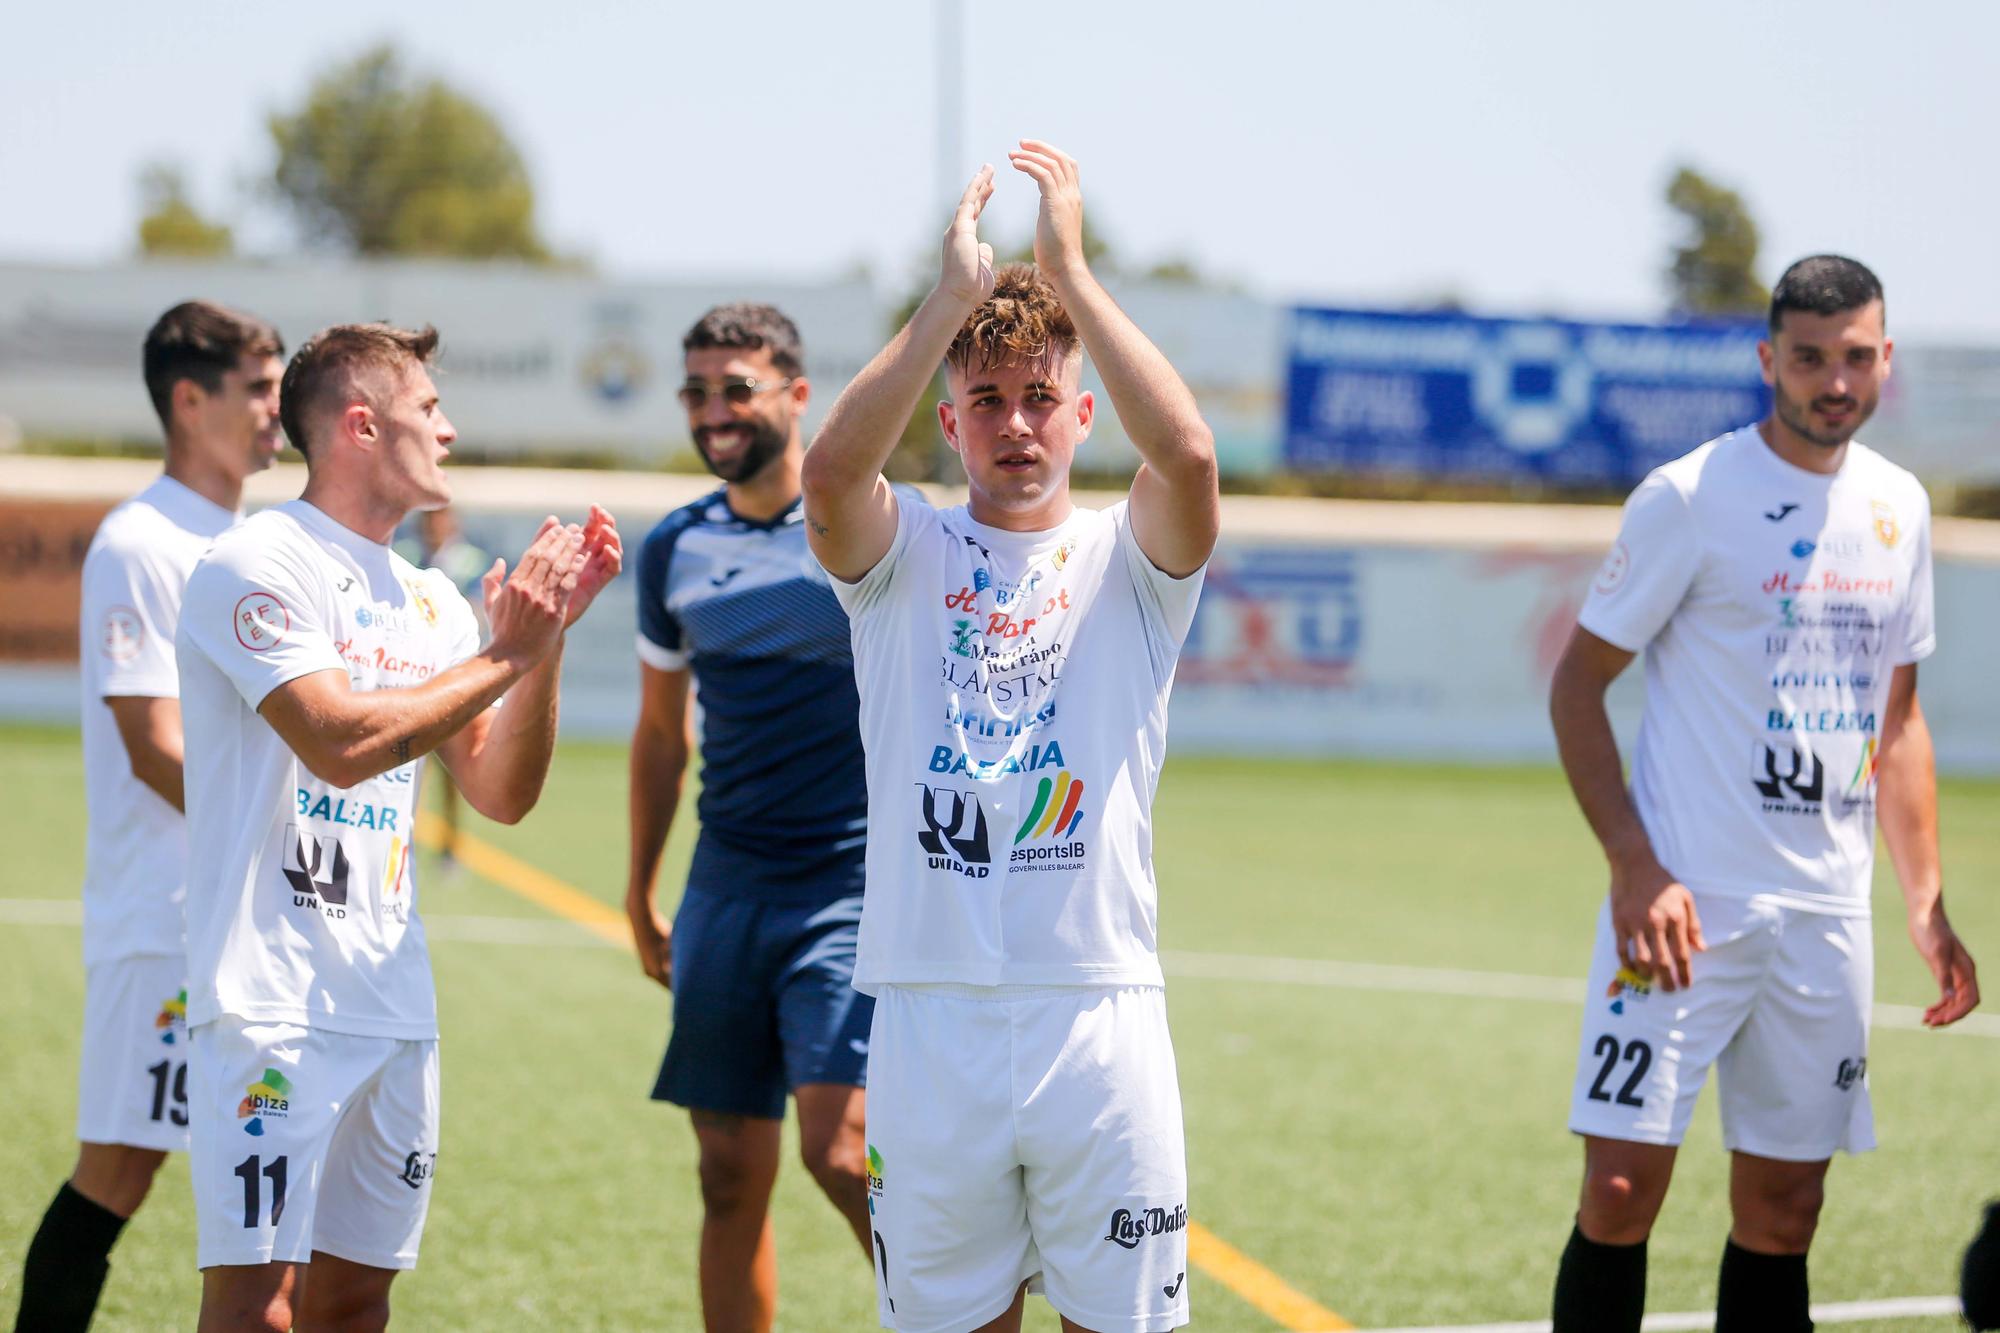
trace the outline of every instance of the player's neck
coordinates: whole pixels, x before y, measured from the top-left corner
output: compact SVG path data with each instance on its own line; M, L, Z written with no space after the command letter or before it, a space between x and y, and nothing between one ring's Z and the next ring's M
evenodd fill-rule
M1069 518L1074 509L1066 477L1063 482L1040 501L1024 506L1001 506L975 489L968 492L967 512L974 521L991 528L1014 532L1034 532L1045 531L1058 527Z
M408 511L384 503L364 489L343 486L325 474L330 468L317 472L309 472L307 484L299 498L314 507L341 526L378 545L387 545Z
M757 522L766 522L780 515L798 501L802 493L802 449L794 442L755 475L747 480L726 482L725 493L729 509L739 517Z
M220 507L233 512L241 507L244 480L200 458L192 448L168 442L163 474Z
M1804 471L1830 476L1838 472L1843 465L1848 448L1848 442L1829 448L1809 441L1790 428L1775 413L1759 424L1758 433L1767 447L1781 460Z

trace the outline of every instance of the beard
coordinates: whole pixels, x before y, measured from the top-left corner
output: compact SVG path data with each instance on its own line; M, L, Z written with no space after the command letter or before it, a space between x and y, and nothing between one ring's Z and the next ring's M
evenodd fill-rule
M1848 443L1871 416L1880 398L1860 399L1852 396L1818 398L1809 404L1788 396L1781 385L1773 385L1774 410L1776 414L1791 431L1811 444L1828 449L1838 448ZM1830 430L1814 426L1808 409L1812 406L1826 407L1847 406L1852 414L1847 421Z
M705 465L712 474L728 483L741 483L756 477L787 447L790 432L766 420L753 417L745 421L724 427L699 427L692 432L693 442ZM709 442L713 436L742 429L750 435L742 451L732 459L719 463L710 455Z

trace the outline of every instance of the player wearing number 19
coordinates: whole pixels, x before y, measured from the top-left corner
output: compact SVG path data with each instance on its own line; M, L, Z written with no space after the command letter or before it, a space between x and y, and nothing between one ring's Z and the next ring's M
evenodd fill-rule
M482 582L491 637L482 649L470 605L441 571L417 571L387 546L406 513L450 502L440 465L455 437L426 368L438 335L352 324L324 330L301 346L282 379L282 424L310 468L303 496L252 517L216 543L191 576L178 641L187 737L190 1151L203 1291L201 1330L383 1327L394 1273L414 1266L437 1162L439 1097L436 1006L412 860L414 797L425 755L436 752L473 808L504 823L520 820L537 802L553 751L563 634L620 567L620 540L610 516L596 507L580 527L548 519L510 577L498 560Z
M184 935L182 925L187 830L183 812L182 730L173 636L187 578L211 540L235 523L246 477L270 466L283 444L277 415L282 341L264 322L205 302L187 302L160 315L143 344L143 375L165 434L165 474L105 517L85 557L80 618L84 773L88 817L83 936L86 983L78 1123L80 1150L76 1169L51 1203L25 1258L17 1329L56 1333L88 1326L108 1271L108 1253L125 1222L142 1202L167 1151L187 1147Z
M1911 937L1940 987L1924 1021L1939 1028L1967 1014L1979 1000L1973 961L1947 921L1942 902L1932 744L1917 696L1917 663L1935 649L1928 498L1918 480L1853 438L1875 407L1892 363L1880 283L1862 264L1832 255L1795 263L1775 286L1761 365L1775 397L1772 414L1656 470L1638 487L1554 677L1551 710L1562 759L1576 796L1609 861L1610 894L1600 916L1569 1125L1585 1140L1585 1171L1575 1228L1561 1261L1553 1303L1557 1333L1621 1333L1641 1327L1647 1242L1699 1091L1711 1067L1719 1074L1724 1145L1731 1151L1731 1230L1721 1263L1717 1333L1803 1333L1810 1328L1806 1263L1832 1153L1874 1146L1867 1063L1872 984L1870 893L1877 817L1901 884ZM1643 649L1647 692L1628 795L1603 701L1606 687Z

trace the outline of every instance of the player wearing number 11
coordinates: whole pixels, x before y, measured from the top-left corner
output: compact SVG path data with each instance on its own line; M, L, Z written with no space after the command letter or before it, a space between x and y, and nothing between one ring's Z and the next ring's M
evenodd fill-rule
M414 1266L438 1159L439 1095L436 1006L411 851L416 791L425 759L435 752L475 810L506 823L520 820L537 802L553 751L563 634L620 568L620 538L609 514L594 506L583 526L548 519L510 576L498 560L482 581L490 637L482 648L472 609L445 574L414 569L387 545L406 514L450 502L442 461L455 437L426 368L438 336L375 324L327 328L301 346L282 379L282 424L310 469L303 496L253 516L217 542L191 576L177 638L187 733L190 1162L204 1284L200 1330L381 1329L395 1272Z
M1775 399L1772 414L1656 470L1636 490L1553 680L1551 710L1563 762L1576 796L1610 863L1610 892L1600 917L1569 1125L1585 1139L1585 1174L1575 1229L1561 1261L1554 1301L1556 1333L1621 1333L1641 1327L1646 1244L1697 1096L1711 1066L1719 1073L1724 1144L1731 1152L1732 1227L1721 1264L1717 1333L1805 1333L1809 1328L1806 1264L1831 1155L1874 1146L1867 1066L1873 968L1869 904L1876 816L1901 883L1911 937L1940 987L1925 1023L1942 1028L1978 1004L1973 963L1942 908L1932 744L1917 697L1917 663L1934 650L1929 500L1917 479L1853 438L1876 404L1892 363L1880 282L1855 260L1818 255L1791 266L1775 287L1761 360ZM1647 692L1628 795L1603 701L1605 688L1643 649Z

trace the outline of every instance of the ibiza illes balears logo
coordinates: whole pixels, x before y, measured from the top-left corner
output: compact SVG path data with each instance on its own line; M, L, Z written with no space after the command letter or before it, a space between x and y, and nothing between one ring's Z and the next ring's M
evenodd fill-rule
M931 869L949 870L970 878L985 878L991 873L991 855L986 816L976 793L918 783L921 795L921 814L926 827L918 832L918 840Z
M237 1119L244 1121L244 1131L253 1136L261 1136L265 1133L265 1120L289 1118L289 1098L295 1087L279 1069L267 1067L261 1079L248 1085L237 1111Z
M166 999L154 1021L154 1025L162 1044L173 1045L177 1040L177 1035L186 1031L187 991L182 987L176 996Z

